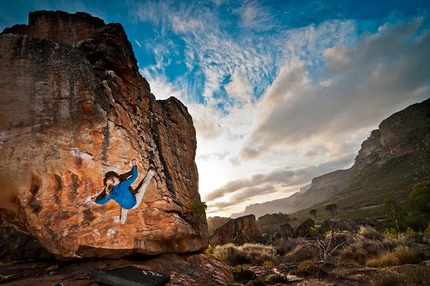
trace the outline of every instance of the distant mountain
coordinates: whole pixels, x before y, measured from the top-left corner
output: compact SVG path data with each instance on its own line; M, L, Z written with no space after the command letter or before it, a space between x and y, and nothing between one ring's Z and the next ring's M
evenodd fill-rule
M296 199L297 199L307 191L308 191L312 184L310 184L301 188L299 192L297 192L292 195L288 197L259 204L252 204L246 207L244 212L240 213L236 213L231 215L232 218L236 218L245 215L254 214L257 218L268 213L272 214L273 213L289 213L298 210L295 206Z
M430 98L422 102L412 105L403 110L396 113L381 122L378 129L372 131L368 139L363 142L352 167L346 170L340 170L314 178L309 188L303 192L296 193L289 197L259 204L248 205L241 215L254 214L258 217L267 213L288 213L294 216L308 216L310 208L315 208L319 214L326 214L324 206L329 203L336 203L345 216L369 216L376 217L381 214L381 207L385 198L395 199L400 203L406 202L413 185L423 181L430 180ZM234 214L233 217L240 214Z

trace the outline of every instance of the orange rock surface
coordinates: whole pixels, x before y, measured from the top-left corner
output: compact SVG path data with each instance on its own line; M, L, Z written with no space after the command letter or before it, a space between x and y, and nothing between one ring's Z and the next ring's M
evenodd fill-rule
M205 249L208 243L207 221L204 212L196 215L195 204L200 202L197 167L195 163L196 137L192 119L184 105L175 98L156 100L146 80L140 75L131 45L120 24L105 24L102 20L83 13L71 14L60 12L38 11L30 14L29 24L6 29L0 36L0 196L0 218L32 235L49 251L59 258L100 257L113 258L136 254L185 253ZM139 207L129 211L126 223L122 226L119 221L120 206L112 201L104 205L93 204L92 198L103 190L103 180L106 172L113 171L122 174L131 170L129 162L133 158L140 160L138 178L132 186L136 187L144 177L150 164L154 164L156 172Z

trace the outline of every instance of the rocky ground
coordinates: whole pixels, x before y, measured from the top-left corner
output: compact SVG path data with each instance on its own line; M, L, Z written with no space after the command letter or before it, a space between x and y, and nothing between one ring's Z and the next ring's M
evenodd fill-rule
M274 268L266 268L261 266L241 265L239 272L235 269L235 282L212 281L205 285L245 285L253 280L254 285L293 285L297 286L318 285L323 286L340 285L344 286L367 285L430 285L430 280L424 280L423 274L430 279L430 259L418 265L405 265L393 267L377 268L347 264L335 265L331 264L321 265L310 269L305 273L300 273L300 276L291 274L296 266L292 264L281 264ZM7 265L3 265L0 269L0 284L29 286L38 285L53 285L60 282L67 286L87 286L104 285L91 279L90 274L93 269L111 269L132 266L154 270L158 268L149 260L135 260L119 259L117 260L96 260L81 262L44 261L15 263ZM182 276L171 272L171 282L166 286L181 285L201 285L194 277L187 280Z
M186 286L213 285L229 285L233 280L232 268L221 262L211 255L204 253L195 253L193 254L169 254L152 257L142 257L131 259L68 261L70 262L52 260L38 261L31 261L16 263L3 264L0 268L0 284L13 285L22 285L26 286L41 285L51 286L59 282L66 286L78 286L105 285L92 279L90 275L93 270L108 270L132 266L161 273L170 275L172 282L166 285Z

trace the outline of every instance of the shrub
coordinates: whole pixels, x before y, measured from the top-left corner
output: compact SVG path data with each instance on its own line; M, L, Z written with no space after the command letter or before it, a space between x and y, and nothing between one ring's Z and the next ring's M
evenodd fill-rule
M424 233L425 236L430 238L430 223L429 223L427 228L426 229Z
M382 240L383 237L381 233L374 229L373 227L369 226L360 226L358 233L359 234L364 237L368 239L377 240Z
M297 239L293 239L283 238L282 236L282 238L275 240L272 244L278 255L282 256L284 255L295 248L297 245L298 244Z
M367 266L374 267L382 268L385 267L395 266L399 265L399 260L393 252L387 252L375 257L367 259L366 264Z
M404 233L401 233L392 238L387 237L387 238L383 240L383 244L384 248L388 250L392 250L401 245L410 246L412 246L414 243L414 239Z
M275 249L271 246L264 245L260 244L250 243L245 243L244 245L240 246L238 246L239 251L241 251L245 257L246 261L251 263L254 265L264 265L264 261L269 261L274 264L274 257L275 257L277 253Z
M194 226L200 222L202 218L205 218L205 213L207 206L205 202L201 202L199 198L197 197L193 197L191 201L192 215L191 222Z
M406 278L406 285L428 285L430 280L430 268L423 266L414 265L414 266L409 267L405 270L403 274L405 274Z
M246 260L244 255L234 244L230 243L220 246L216 246L213 251L213 255L219 259L220 260L232 266L240 264L246 263Z
M396 266L406 264L415 264L420 262L419 253L415 250L409 247L405 246L397 246L394 250L381 254L377 257L369 258L366 262L366 266L377 267L383 267Z
M241 246L237 246L231 243L219 246L216 246L213 250L213 255L222 261L232 266L242 264L251 263L255 265L263 265L265 261L269 261L274 265L274 258L277 254L275 249L271 246L267 246L265 245L248 243Z
M386 231L385 229L386 234L389 239L396 238L398 235L398 231L396 229L392 228L386 228Z
M305 260L317 260L318 258L318 248L312 245L303 245L299 244L290 252L286 254L283 259L285 261L283 262L298 263Z
M215 248L215 246L211 244L210 243L205 251L206 253L211 254L212 254Z
M318 236L319 232L317 228L313 227L310 227L309 231L309 235L313 237L314 237Z
M255 277L255 273L252 271L247 269L245 270L240 269L242 268L237 268L233 271L234 279L237 283L238 282L246 284L247 282L252 281ZM238 285L242 285L244 284L240 284Z
M284 276L283 276L276 274L271 274L266 277L265 282L269 284L286 283L288 282L288 279Z
M313 260L305 260L301 262L300 261L296 274L298 276L314 278L318 278L327 276L327 273L323 270L321 265L316 264L311 261Z
M357 245L348 245L341 249L339 253L341 261L346 262L355 262L361 265L363 265L366 263L367 255L366 251L361 247L357 247Z
M246 243L241 246L238 247L240 250L254 257L255 256L259 255L263 256L263 255L267 256L271 256L276 255L276 251L273 246L259 244L253 243Z
M270 260L265 260L263 263L263 267L266 268L274 268L274 262Z
M399 280L397 275L393 273L385 271L381 272L379 272L376 274L374 276L372 280L373 280L373 285L376 286L400 286L401 284Z
M405 246L398 246L394 251L395 256L398 258L400 264L415 264L420 262L419 256L418 255L418 251L412 248Z

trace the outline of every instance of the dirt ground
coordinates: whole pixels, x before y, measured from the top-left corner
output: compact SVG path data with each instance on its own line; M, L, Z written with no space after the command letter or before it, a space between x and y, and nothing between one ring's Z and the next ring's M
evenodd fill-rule
M250 280L246 281L244 273L248 271L253 273L251 279L261 281L259 285L283 285L306 286L332 286L336 285L343 286L368 285L388 285L392 286L399 285L430 285L430 280L415 284L403 273L414 273L406 269L422 269L430 278L430 259L416 265L406 265L382 268L374 268L349 264L335 265L328 264L319 266L299 275L290 275L292 265L281 264L274 268L266 268L261 266L241 265L242 278L239 274L233 285L246 285ZM0 284L10 285L31 286L39 285L44 286L51 286L60 281L65 286L89 286L104 285L90 278L90 274L93 269L118 268L132 265L136 266L142 265L145 261L133 261L125 259L117 260L97 260L81 262L69 262L47 261L15 263L0 266ZM166 286L180 285L173 280ZM419 275L424 275L422 270Z

